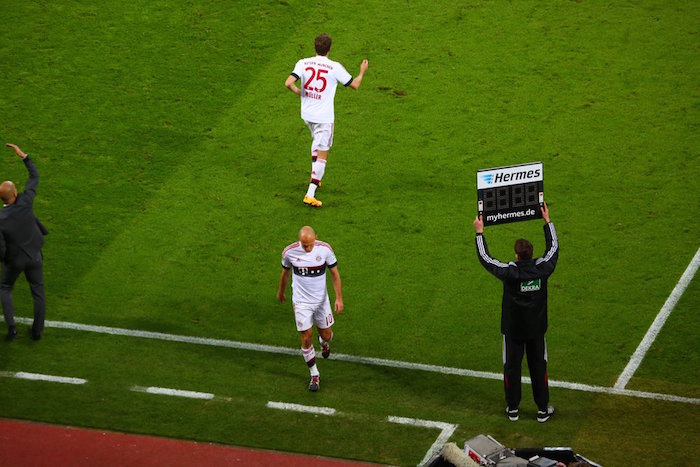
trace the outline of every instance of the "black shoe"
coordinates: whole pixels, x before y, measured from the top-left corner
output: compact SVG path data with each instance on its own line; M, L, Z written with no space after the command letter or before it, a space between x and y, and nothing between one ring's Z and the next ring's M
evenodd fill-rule
M37 341L41 339L41 332L37 332L34 327L35 326L32 326L30 332L30 333L32 340Z
M15 339L15 338L17 335L17 331L16 326L9 326L7 335L6 336L6 340L10 341Z
M510 409L508 406L506 409L506 413L510 421L517 421L519 418L519 410L518 408L514 409Z
M313 392L317 392L319 390L320 382L320 376L318 375L314 375L316 376L312 376L309 385L309 391Z
M330 349L329 342L326 341L321 338L321 336L318 336L319 343L321 344L322 348L322 356L325 360L329 357L330 353Z
M543 410L538 410L537 419L538 422L543 423L549 420L554 413L555 413L555 409L552 405L548 406L546 410L542 411Z

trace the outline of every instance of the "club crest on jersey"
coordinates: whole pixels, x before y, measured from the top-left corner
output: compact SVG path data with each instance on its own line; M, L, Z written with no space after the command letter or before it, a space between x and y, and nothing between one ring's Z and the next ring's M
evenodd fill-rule
M322 257L321 256L317 256L316 259L316 261L321 261L322 259Z
M524 281L520 283L520 292L530 292L539 291L541 288L541 279L534 279L536 280L528 281Z

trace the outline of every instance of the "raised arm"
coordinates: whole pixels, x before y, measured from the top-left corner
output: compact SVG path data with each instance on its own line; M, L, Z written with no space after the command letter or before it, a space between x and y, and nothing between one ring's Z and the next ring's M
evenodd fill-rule
M547 204L545 203L542 204L544 205L540 208L542 215L543 219L545 223L546 224L550 222L550 218Z
M25 187L24 193L29 195L33 199L36 193L36 190L38 186L39 176L37 169L32 160L16 145L11 143L7 143L6 147L13 149L17 155L22 159L28 171L29 175L27 183Z
M6 147L13 149L18 156L23 159L27 158L27 154L22 151L17 145L10 143L6 143Z
M545 203L541 210L545 223L544 227L545 243L546 247L544 256L536 260L536 266L547 274L551 274L555 269L558 258L559 248L558 237L554 225L550 220L549 212L546 203Z
M359 89L360 85L361 85L364 75L368 68L368 60L364 59L361 64L360 69L358 76L356 76L350 84L349 87L356 90Z
M475 241L478 259L484 268L499 279L504 279L508 274L510 269L509 265L491 257L489 253L485 238L483 234L483 220L478 214L473 223L475 229L476 235Z
M39 175L37 170L32 160L26 155L23 160L26 167L29 173L28 181L27 181L24 192L25 194L29 194L32 198L35 196L38 185L39 179Z

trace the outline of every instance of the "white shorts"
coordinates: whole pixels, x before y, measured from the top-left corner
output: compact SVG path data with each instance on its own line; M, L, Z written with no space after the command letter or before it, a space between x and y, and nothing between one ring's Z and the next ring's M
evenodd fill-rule
M326 329L330 327L334 324L334 320L328 297L326 297L325 301L317 304L305 303L293 303L294 312L297 329L300 332L311 328L314 322L319 329Z
M304 121L311 132L313 139L311 150L312 154L318 150L327 151L331 148L333 140L334 123L316 123Z

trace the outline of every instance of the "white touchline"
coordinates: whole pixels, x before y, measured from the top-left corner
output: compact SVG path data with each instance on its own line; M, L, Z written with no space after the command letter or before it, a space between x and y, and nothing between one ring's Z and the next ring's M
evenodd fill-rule
M209 400L213 399L216 395L209 393L192 391L158 387L149 387L133 386L130 390L137 392L142 392L150 394L164 395L171 396L188 398Z
M301 353L299 349L218 339L169 334L154 332L58 321L45 321L45 327L92 332L119 336L136 337L149 339L211 346L297 356ZM335 353L329 359L368 365L415 370L451 375L464 376L485 379L502 380L502 374L498 373L472 370L418 363L414 363L394 360ZM693 398L664 394L629 390L553 380L549 379L549 386L587 392L602 393L694 404L700 405L700 398ZM15 321L31 325L32 318L19 318ZM522 382L530 384L529 378L524 377Z
M655 340L670 314L688 286L700 265L700 247L662 307L651 326L618 379L614 386L615 389L624 389L640 365L647 352Z
M67 384L80 385L85 384L87 380L79 378L57 376L23 372L14 372L0 371L0 377L10 377L20 379L39 381L43 381Z
M268 401L266 405L269 408L306 413L318 414L331 416L336 414L336 410L332 408L326 407L319 407L302 405L298 404L279 402L272 401Z
M388 416L387 420L393 423L409 425L426 428L437 428L441 430L440 434L426 454L423 459L418 465L421 466L426 464L435 455L439 452L443 445L447 442L454 432L458 425L455 425L443 422L425 420L392 416Z

